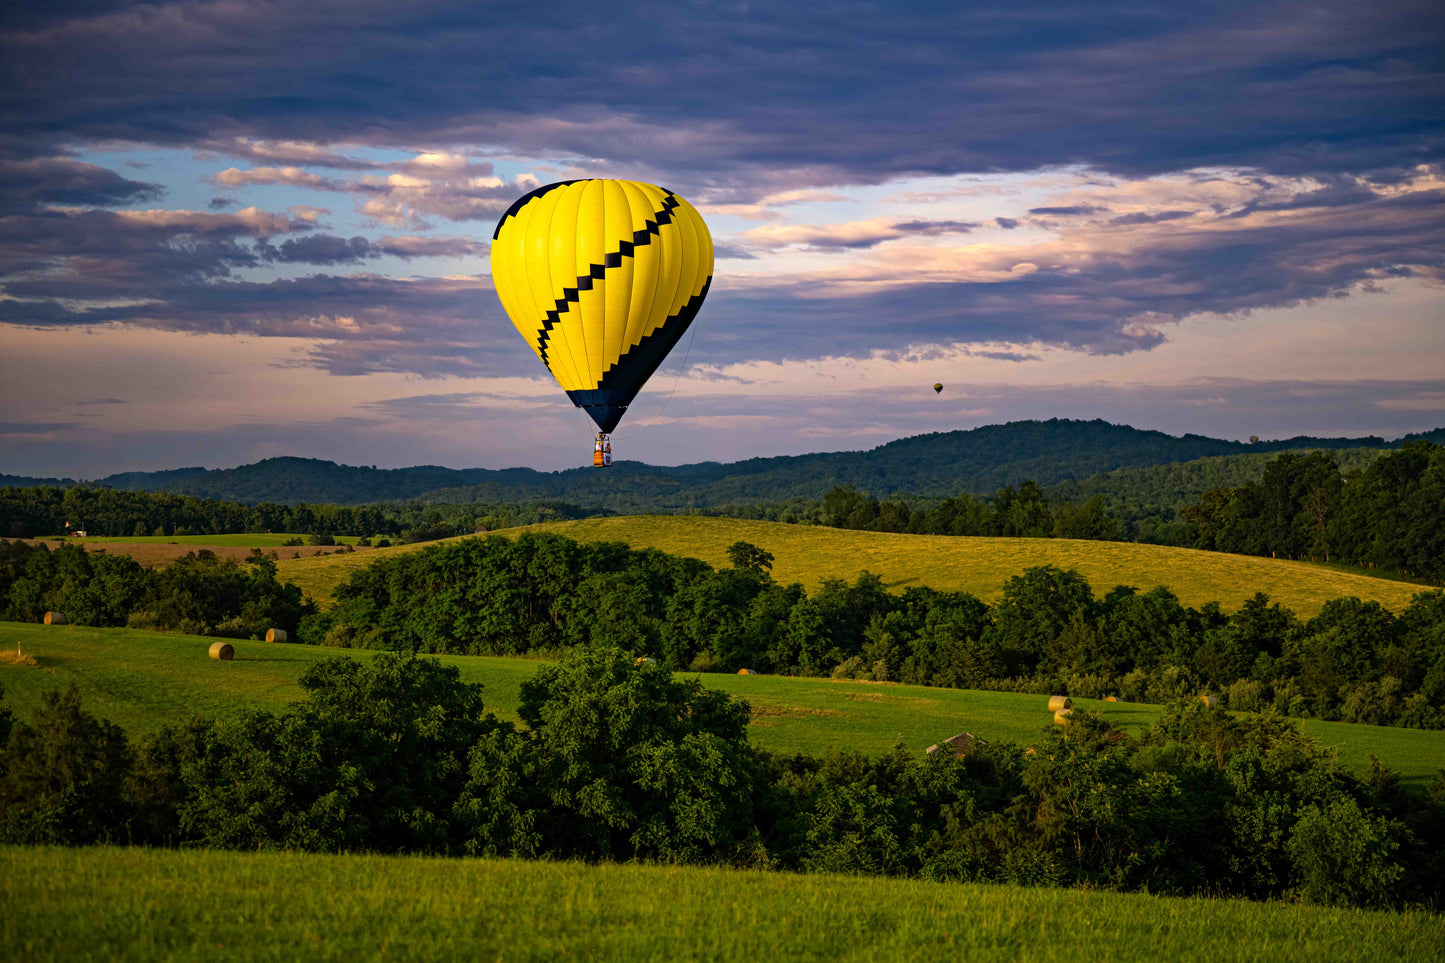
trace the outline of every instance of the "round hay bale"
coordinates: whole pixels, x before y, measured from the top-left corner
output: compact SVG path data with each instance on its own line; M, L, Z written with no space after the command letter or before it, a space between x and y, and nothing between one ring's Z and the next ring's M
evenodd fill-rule
M1219 706L1219 703L1217 697L1210 695L1201 695L1198 700L1209 708L1215 708Z
M1054 713L1053 721L1057 725L1066 726L1071 724L1070 716L1073 714L1071 708L1061 708Z
M1072 708L1073 704L1071 698L1064 696L1051 696L1049 700L1048 707L1050 711L1058 711Z
M1110 695L1112 696L1106 696L1104 699L1105 702L1118 702L1117 697Z
M285 630L277 628L269 628L265 637L265 641L270 642L284 643L288 641L288 636Z
M209 654L210 658L218 660L228 661L234 659L234 649L232 645L224 642L214 642L209 649Z
M756 674L754 670L744 668L737 671L737 675L752 675Z
M51 611L47 611L42 618L45 625L64 625L68 623L63 613Z

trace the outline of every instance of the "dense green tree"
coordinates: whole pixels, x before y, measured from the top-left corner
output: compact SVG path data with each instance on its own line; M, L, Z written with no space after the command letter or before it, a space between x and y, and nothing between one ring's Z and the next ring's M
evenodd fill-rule
M451 811L468 773L468 757L473 745L500 724L483 713L479 686L461 682L459 669L430 660L383 654L366 663L340 657L311 665L299 680L308 697L280 715L252 711L218 725L180 778L194 789L179 809L180 830L188 839L229 848L281 847L317 851L356 850L449 852L455 844Z
M7 842L84 844L128 841L126 829L130 813L125 786L132 764L132 751L124 731L113 724L95 717L81 707L80 692L73 686L63 692L54 690L42 694L40 705L30 723L5 721L8 731L0 769L0 838Z
M496 738L478 745L460 807L470 831L468 847L477 852L526 852L532 833L547 841L548 851L559 856L694 862L734 857L745 847L752 825L752 802L760 772L745 743L749 706L691 680L676 679L661 665L638 661L618 649L573 652L558 665L545 667L523 684L518 712L529 731L512 739ZM527 752L518 752L516 739L524 740Z
M993 638L1014 672L1040 665L1050 669L1071 665L1070 654L1060 650L1059 641L1075 616L1092 617L1095 601L1089 583L1075 571L1065 571L1053 566L1027 568L1021 575L1012 577L1004 584L1002 601L994 608Z
M759 576L772 569L774 558L773 554L745 541L738 541L729 546L727 553L729 560L734 568L752 573Z

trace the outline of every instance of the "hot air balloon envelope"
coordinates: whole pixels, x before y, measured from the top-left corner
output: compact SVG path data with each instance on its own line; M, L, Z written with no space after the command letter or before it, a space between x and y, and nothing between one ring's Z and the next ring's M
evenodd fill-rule
M694 320L711 284L714 258L711 236L701 216L685 199L666 189L646 183L608 179L562 181L536 189L517 200L499 220L491 249L492 274L499 298L511 320L575 404L585 410L605 433L613 430L640 389Z
M932 386L936 393L941 393L943 386L941 383L936 383Z

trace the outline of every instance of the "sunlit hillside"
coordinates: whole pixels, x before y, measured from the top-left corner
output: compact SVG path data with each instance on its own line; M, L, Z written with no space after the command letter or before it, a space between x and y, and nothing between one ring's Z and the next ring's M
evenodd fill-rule
M1119 583L1146 589L1165 584L1188 606L1217 601L1231 611L1260 591L1305 617L1313 614L1329 599L1346 596L1373 599L1394 610L1402 609L1422 587L1299 562L1133 543L1074 540L935 536L874 533L759 521L693 516L629 516L558 522L505 530L499 534L513 536L529 531L550 532L585 542L612 541L698 558L716 566L728 565L726 548L741 539L774 554L773 577L784 582L799 581L810 588L831 577L853 581L864 570L878 575L896 592L914 586L967 591L989 601L999 598L1002 583L1029 567L1049 564L1080 571L1100 595ZM353 570L395 554L423 549L421 544L360 553L281 561L279 577L296 583L325 606L332 590Z

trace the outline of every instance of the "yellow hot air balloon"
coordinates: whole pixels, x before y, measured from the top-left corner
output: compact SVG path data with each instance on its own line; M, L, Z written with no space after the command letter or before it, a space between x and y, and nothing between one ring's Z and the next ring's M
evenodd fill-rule
M932 386L936 394L941 392L944 386L940 383L936 383Z
M517 200L502 217L493 236L491 263L496 292L511 320L575 404L591 416L602 432L612 432L639 390L694 320L711 284L714 258L711 236L700 214L683 198L665 188L634 181L607 179L562 181L536 189Z

